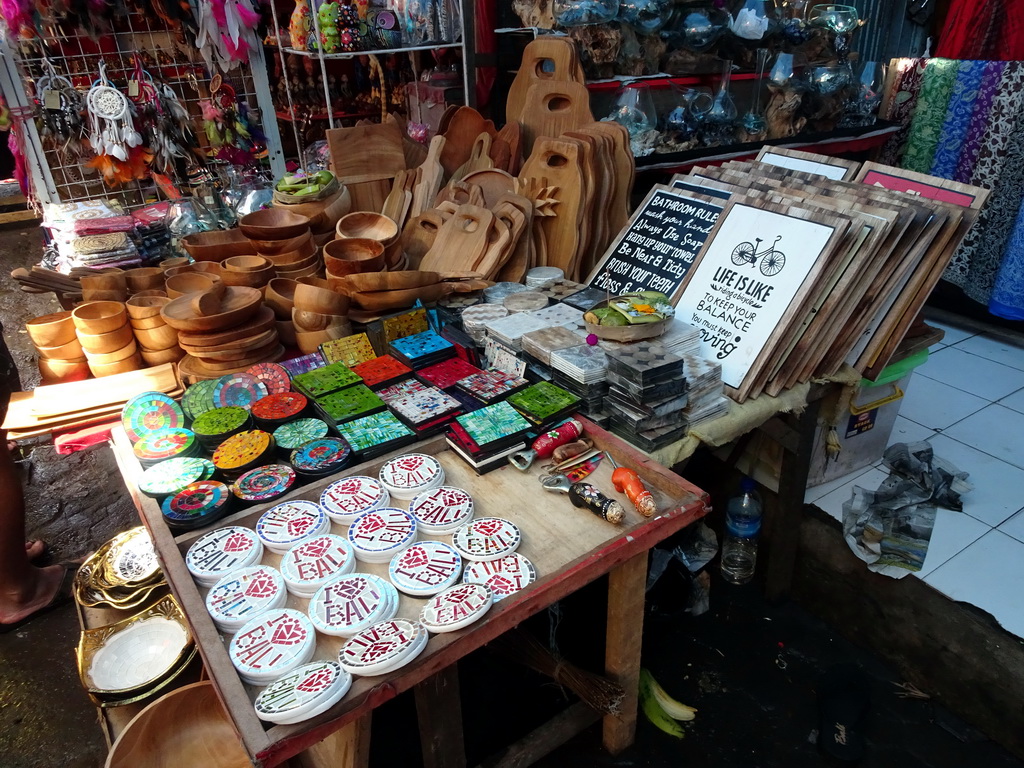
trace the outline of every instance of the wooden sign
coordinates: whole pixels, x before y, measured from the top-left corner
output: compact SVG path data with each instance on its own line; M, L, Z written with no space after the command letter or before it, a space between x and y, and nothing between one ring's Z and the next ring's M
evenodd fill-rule
M976 210L981 209L989 196L989 190L900 168L867 162L861 168L854 181L891 190L924 197L934 200Z
M731 192L719 189L699 183L680 174L676 174L670 181L670 188L677 190L695 192L708 195L717 199L728 200L731 196Z
M588 278L588 285L614 295L636 291L651 290L663 292L675 303L680 293L684 279L723 211L724 202L708 195L656 185L634 214L627 225L613 241Z
M756 159L759 162L792 170L824 176L833 180L852 180L860 168L860 163L855 161L780 147L763 146Z

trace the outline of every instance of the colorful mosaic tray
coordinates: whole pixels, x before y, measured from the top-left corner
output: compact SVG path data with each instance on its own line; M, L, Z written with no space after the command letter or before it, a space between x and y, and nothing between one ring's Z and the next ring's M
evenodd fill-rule
M435 387L429 387L423 391L410 394L390 402L390 407L393 412L406 423L415 427L420 427L430 422L435 421L460 410L460 403L445 392Z
M454 354L454 349L451 343L432 330L428 330L421 333L397 339L390 343L392 354L414 366L425 360L432 360L446 355L450 356Z
M316 400L318 406L336 423L342 423L381 411L387 407L384 401L364 384L358 384L342 390L322 396Z
M293 377L293 384L295 388L314 399L322 395L330 393L361 382L359 375L355 373L343 363L338 362Z
M351 449L348 444L343 438L327 437L310 441L291 453L290 460L298 473L317 474L336 472L345 466L351 457Z
M168 496L161 505L162 515L170 528L191 529L207 525L221 518L227 513L232 496L225 484L217 481L208 480L191 483L172 496Z
M292 488L296 481L296 472L292 467L281 464L273 464L256 468L241 475L231 486L231 490L235 497L243 501L252 503L273 500L285 494Z
M216 467L223 471L233 471L245 469L254 462L266 456L274 448L274 438L269 434L261 430L247 430L227 438L214 452L213 461Z
M532 425L507 402L501 402L486 407L474 412L457 417L457 421L481 449L486 449L492 444L510 440L531 429Z
M337 426L338 432L347 440L354 451L359 452L365 452L375 448L384 446L413 437L414 433L391 413L386 411Z
M457 357L423 368L416 372L416 376L425 383L443 389L448 389L454 386L458 381L482 372L479 368Z
M469 394L456 387L449 390L449 394L460 403L461 409L464 413L472 412L483 408L486 404Z
M304 418L283 425L274 430L273 436L278 447L283 450L291 451L312 440L323 438L328 434L329 428L325 422L319 419L311 418Z
M413 378L409 378L405 380L394 384L377 391L382 400L389 405L397 400L401 399L410 395L426 391L428 387L417 379Z
M564 389L547 382L540 382L530 386L523 390L510 396L507 402L536 424L540 424L552 418L566 413L580 404L580 399Z
M395 316L383 318L381 322L384 343L389 346L395 340L427 331L429 327L426 310L421 307Z
M301 374L307 373L325 366L325 362L319 352L312 353L288 360L281 361L280 364L288 373L292 379Z
M269 422L281 422L296 418L308 407L308 398L299 392L286 392L271 394L255 402L252 407L251 412L254 418Z
M374 390L384 387L404 377L411 375L412 369L389 355L383 355L353 367L353 371L363 379L363 383Z
M366 334L360 333L349 336L324 342L320 347L320 351L327 363L341 362L351 368L361 363L374 359L376 354Z
M485 403L492 403L528 386L529 382L524 378L498 370L487 370L467 377L457 382L457 387Z
M152 497L160 497L174 494L191 483L212 478L215 468L209 460L196 457L170 458L145 470L139 479L138 486L143 493Z
M184 394L181 401L183 412L193 420L216 407L213 401L213 393L217 385L218 379L205 379L197 382L189 387Z
M288 392L291 387L289 372L279 364L271 362L263 362L246 369L246 373L254 376L262 382L270 395Z
M250 420L250 412L242 407L226 407L224 408L215 408L200 415L193 423L192 428L196 435L200 437L217 437L229 434L246 426Z
M190 430L178 427L158 430L144 435L133 447L136 457L145 464L151 464L179 456L187 456L198 449L196 435Z
M134 397L126 403L122 411L121 420L128 437L134 443L149 433L164 429L183 427L185 422L183 410L171 397L159 392L146 392Z
M262 398L267 396L268 392L267 388L263 382L255 376L247 373L234 373L220 379L214 391L214 404L218 407L241 407L249 410L253 403Z

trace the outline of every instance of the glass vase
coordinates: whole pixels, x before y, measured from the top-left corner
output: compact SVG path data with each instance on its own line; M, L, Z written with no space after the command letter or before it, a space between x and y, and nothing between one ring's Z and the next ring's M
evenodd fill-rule
M768 48L758 48L757 53L757 60L756 79L754 85L753 101L749 110L743 116L741 120L741 127L747 141L755 141L764 139L767 135L768 126L761 105L761 99L762 81L769 53Z
M729 89L732 70L732 61L728 60L723 62L719 84L710 109L704 117L702 130L703 142L706 146L716 146L735 142L737 110Z
M736 37L746 40L755 41L761 40L769 33L774 11L774 4L769 0L745 0L743 5L732 19L730 29Z
M671 0L620 0L617 20L632 27L640 34L648 35L657 33L664 27L671 17L673 8Z
M626 128L632 139L655 128L657 124L657 114L649 87L646 83L634 82L624 84L619 90L611 113L608 117Z
M553 7L554 18L559 25L566 27L581 26L606 23L615 19L619 11L619 0L554 0Z

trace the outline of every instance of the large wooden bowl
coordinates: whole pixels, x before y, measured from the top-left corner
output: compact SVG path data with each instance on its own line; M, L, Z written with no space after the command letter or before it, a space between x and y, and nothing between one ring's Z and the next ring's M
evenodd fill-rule
M383 243L386 248L399 234L399 228L396 222L383 214L378 213L361 211L347 214L340 219L336 226L336 232L337 238L367 238Z
M435 302L444 296L454 291L454 283L437 283L425 287L409 289L371 292L354 292L350 294L352 302L363 310L371 312L382 312L410 307L418 300L426 304Z
M70 310L41 316L26 321L25 328L33 344L38 347L51 347L66 344L76 339L76 328Z
M117 361L108 363L97 363L89 362L89 368L96 378L138 370L142 367L142 359L140 354L136 351L133 355Z
M73 322L78 330L91 334L100 334L116 330L126 324L127 320L126 306L122 303L111 301L101 301L85 303L75 308L72 312Z
M261 288L267 285L276 275L276 271L275 266L271 265L263 269L256 271L245 271L223 270L221 278L222 282L227 286Z
M134 333L135 337L139 344L144 350L153 351L157 351L178 345L178 332L172 327L166 324L164 324L153 328L145 329L134 328Z
M320 260L316 259L310 265L297 269L277 269L277 276L298 281L303 278L312 277L318 277L323 274L323 266Z
M294 305L294 296L298 283L293 280L279 277L271 280L266 287L265 300L266 305L272 308L279 319L290 319L292 309Z
M295 347L297 344L296 329L291 320L277 320L275 324L278 334L279 339L281 343L289 347Z
M187 272L168 277L165 284L167 296L171 299L177 298L183 295L210 290L216 282L220 282L220 276L195 272Z
M74 360L54 360L41 357L37 361L41 376L42 384L51 384L83 380L89 377L90 373L88 362L85 358Z
M340 190L322 200L307 202L291 202L275 199L274 206L284 208L289 211L309 217L311 230L315 234L327 232L333 233L337 221L342 217L350 212L352 206L351 195L347 187L342 186Z
M121 269L112 270L92 275L87 275L80 278L80 283L83 291L89 290L122 291L127 290L127 282L125 274Z
M164 275L163 270L158 267L143 267L129 270L124 273L128 289L131 293L151 289L162 289L164 282Z
M316 276L308 276L306 277L296 279L296 282L305 285L318 287L327 290L332 290L328 282L325 278Z
M187 266L191 264L191 260L187 257L173 257L161 261L158 265L166 274L169 270L183 266Z
M265 256L270 256L293 251L305 246L308 242L312 242L313 238L311 233L307 231L295 237L284 239L272 239L268 240L258 239L254 239L248 240L256 252Z
M327 273L336 277L363 272L378 272L384 268L384 247L381 242L367 238L346 238L332 241L324 247L323 257Z
M167 363L176 362L183 358L186 353L180 346L175 345L162 350L148 350L142 347L139 352L144 362L150 367Z
M228 257L238 255L255 254L255 249L244 234L238 228L229 230L218 230L192 234L182 238L182 245L192 258L199 262L219 262Z
M293 298L293 308L302 311L312 312L327 315L345 315L349 307L349 297L331 290L312 285L297 283Z
M127 346L134 339L133 328L126 322L123 326L112 331L96 334L86 333L81 330L77 331L78 339L87 355L90 353L95 354L109 353Z
M37 349L41 357L50 360L54 360L67 361L84 359L84 351L80 342L76 334L76 338L64 344L51 346L39 346Z
M294 248L274 253L267 253L261 252L260 255L267 259L277 266L283 266L305 261L317 255L318 247L311 237L301 242Z
M343 282L350 291L368 292L379 291L402 290L421 288L441 282L441 275L436 272L411 270L409 271L384 272L349 275L345 277Z
M136 354L138 347L136 342L133 338L127 345L118 349L105 353L93 353L86 350L85 353L89 365L104 365L117 362Z
M124 303L128 296L127 289L117 290L91 289L83 288L82 293L83 302L111 301Z
M328 341L351 335L351 326L347 318L339 318L337 323L322 330L307 332L296 329L295 334L297 346L303 354L312 354L318 351L320 345Z
M171 300L167 297L146 296L146 297L134 296L127 301L126 306L128 316L130 320L134 321L159 316L161 309Z
M257 240L280 240L298 237L309 229L310 223L309 218L282 208L269 208L247 214L239 220L239 228L246 237Z
M143 297L156 297L167 298L166 290L154 289L149 289L147 290L138 292L132 295L134 296Z
M227 288L218 313L206 316L198 315L192 307L192 295L183 296L173 300L162 308L161 314L167 324L180 331L191 332L207 332L224 330L243 323L257 313L262 305L262 292L256 288L231 286Z

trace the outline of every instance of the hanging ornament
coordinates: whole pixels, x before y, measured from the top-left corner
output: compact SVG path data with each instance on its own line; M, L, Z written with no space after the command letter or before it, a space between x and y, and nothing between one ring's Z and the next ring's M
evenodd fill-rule
M131 103L123 93L111 85L106 76L105 62L100 61L100 77L89 90L86 100L89 118L89 139L92 150L97 156L108 155L122 162L128 160L128 150L141 145L142 137L134 128Z
M49 59L43 59L48 73L36 81L36 94L41 106L40 114L42 119L41 136L50 139L62 150L76 157L84 153L85 124L82 119L83 104L81 95L74 87L70 80L57 74Z
M261 19L249 0L199 0L197 12L199 31L196 38L196 44L210 70L218 69L225 72L237 67L239 63L248 61L251 52L258 44L255 31Z

